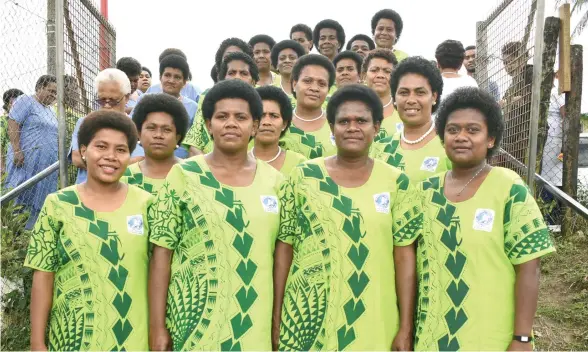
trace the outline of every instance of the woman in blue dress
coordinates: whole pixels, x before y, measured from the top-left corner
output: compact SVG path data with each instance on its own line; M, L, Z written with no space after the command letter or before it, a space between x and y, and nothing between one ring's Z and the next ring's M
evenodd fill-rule
M8 124L8 133L10 141L7 156L7 174L6 187L13 188L31 178L58 160L58 122L54 110L51 106L56 101L57 88L56 77L49 75L43 75L38 80L35 86L35 95L21 95L14 103L9 115ZM30 211L30 216L26 228L32 228L41 209L47 195L57 190L57 180L58 174L57 170L18 196L15 202L24 206L25 210Z

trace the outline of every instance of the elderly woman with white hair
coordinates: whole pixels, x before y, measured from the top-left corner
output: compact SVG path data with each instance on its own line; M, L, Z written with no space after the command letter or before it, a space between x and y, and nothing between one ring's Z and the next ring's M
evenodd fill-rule
M131 84L126 74L121 70L114 68L107 68L99 73L96 77L94 84L97 95L95 102L100 110L111 110L125 113L125 107L131 93ZM76 124L72 137L72 143L69 155L70 160L78 169L76 184L82 183L86 181L87 177L86 165L80 153L77 138L78 132L84 118L80 118ZM131 155L130 164L140 161L144 158L144 151L139 144Z

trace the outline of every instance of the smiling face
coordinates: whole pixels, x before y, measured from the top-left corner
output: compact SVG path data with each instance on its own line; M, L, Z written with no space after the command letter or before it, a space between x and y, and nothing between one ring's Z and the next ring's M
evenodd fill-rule
M240 152L247 153L248 145L251 137L254 136L259 125L259 121L254 121L251 114L248 102L242 99L236 98L227 98L216 102L214 113L211 119L206 121L206 125L209 132L213 136L214 147L219 149L227 153L238 153Z
M296 92L297 105L300 105L309 109L317 109L321 107L325 100L329 90L329 73L324 67L316 65L308 65L302 68L298 81L293 81L293 85Z
M356 40L352 42L351 47L351 51L353 51L359 54L362 58L363 60L367 56L370 50L369 45L366 41L362 40Z
M421 126L431 121L432 107L437 98L437 93L433 93L430 85L427 79L419 74L409 73L400 78L397 91L395 93L395 99L397 110L404 124L410 126Z
M340 88L346 85L352 84L359 83L360 79L359 72L357 71L357 67L355 61L351 59L342 59L337 62L336 71L336 87Z
M286 48L279 52L278 59L277 68L280 73L287 75L291 75L292 69L298 58L297 54L294 50L290 48Z
M282 117L279 104L272 100L263 100L263 115L259 124L259 128L255 137L256 141L265 145L273 145L278 143L282 132L286 128L285 123Z
M319 39L318 48L320 53L325 56L331 59L335 57L338 53L340 44L337 37L337 30L330 28L322 28L319 33Z
M392 49L397 40L396 30L395 23L390 19L385 18L381 18L378 22L375 29L374 34L374 39L377 48L383 48Z
M391 95L390 81L394 66L392 63L382 58L373 57L370 62L365 75L365 80L368 87L372 89L380 96L387 96Z
M109 129L104 129L97 131L88 146L82 145L80 148L80 152L85 161L88 173L88 178L103 184L111 184L117 182L121 178L129 163L130 159L127 136L123 133L117 130Z
M186 78L183 74L181 70L177 68L166 67L161 77L161 83L163 92L167 94L171 95L175 97L179 97L180 93L186 82Z
M358 101L349 101L341 104L337 110L334 123L331 128L339 154L350 156L360 156L367 155L375 136L379 130L379 124L374 124L372 113L365 103Z
M488 135L488 129L485 117L482 113L475 109L469 108L454 111L448 116L446 125L444 131L444 145L446 154L455 167L468 168L481 164L486 158L488 153L488 149L493 147L495 143L495 138Z
M255 44L253 48L254 58L256 64L260 72L266 72L270 70L271 66L271 50L269 44L261 42Z
M157 160L165 160L171 157L173 158L174 152L181 136L177 134L176 128L172 116L164 112L153 112L149 114L141 126L140 137L141 144L145 150L146 157Z

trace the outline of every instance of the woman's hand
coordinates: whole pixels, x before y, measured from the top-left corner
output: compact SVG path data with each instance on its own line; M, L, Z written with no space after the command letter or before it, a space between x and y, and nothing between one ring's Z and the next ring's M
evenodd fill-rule
M24 154L21 150L17 150L16 152L15 150L13 154L14 158L14 165L17 167L22 167L24 164Z
M150 329L149 338L149 344L151 351L171 351L173 346L172 347L172 342L171 337L168 331L165 327L161 327L163 328Z
M393 350L391 351L412 351L412 341L413 337L412 335L412 331L408 331L404 330L400 329L402 330L399 330L396 336L393 341L391 349Z

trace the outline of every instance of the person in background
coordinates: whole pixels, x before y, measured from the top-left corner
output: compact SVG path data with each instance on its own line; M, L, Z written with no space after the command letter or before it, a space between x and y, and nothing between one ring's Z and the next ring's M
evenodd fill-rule
M335 83L335 69L332 63L325 55L305 55L298 59L292 71L293 94L296 99L296 106L293 112L294 119L282 139L281 145L286 149L299 153L308 159L312 159L323 156L329 156L336 153L335 142L325 115L323 106L330 88Z
M375 49L375 44L373 40L369 36L362 34L357 34L350 39L347 44L346 49L358 53L363 60L367 56L369 52Z
M313 39L313 34L312 29L308 26L304 24L295 24L291 29L289 38L299 43L305 49L305 54L309 54L312 49L314 44Z
M297 165L305 161L307 159L300 154L289 150L282 149L279 143L281 138L290 125L292 120L292 110L290 99L282 90L277 87L271 86L264 86L256 89L262 100L263 104L263 114L254 141L254 147L250 150L251 155L258 159L265 161L287 177L292 169Z
M31 95L21 95L14 102L10 111L8 121L8 134L10 142L8 149L6 161L6 168L7 176L5 182L5 188L14 188L31 178L58 161L58 123L53 106L56 99L57 91L57 80L55 76L49 75L42 75L35 84L35 93ZM27 231L32 228L42 207L47 195L57 190L59 172L55 171L33 186L22 193L16 198L15 203L23 206L23 210L30 213L26 227Z
M377 12L371 19L371 26L372 32L376 46L376 48L380 48L392 50L399 62L407 58L408 54L397 49L396 45L402 33L403 27L403 22L401 16L396 11L389 9L384 9Z
M147 91L151 86L152 78L152 74L151 72L147 67L143 66L142 69L141 73L139 77L139 81L138 88L142 93L146 93Z
M337 88L340 88L346 85L360 83L360 76L362 61L362 57L358 53L348 50L346 50L338 54L333 61L335 68L336 74L335 83Z
M219 71L219 81L237 79L249 84L254 87L259 79L259 72L255 63L250 56L242 52L230 52L224 59ZM210 153L214 145L210 135L206 128L204 119L202 115L203 110L199 109L196 117L195 122L189 130L183 143L188 150L191 156Z
M219 72L222 63L226 56L231 53L236 52L241 52L247 55L252 58L254 57L253 51L250 45L241 39L233 37L224 40L221 43L215 54L215 63Z
M116 62L116 68L124 72L127 76L130 82L131 86L131 92L128 99L125 109L125 113L130 114L130 113L137 102L140 94L137 91L139 79L142 69L141 64L135 59L131 57L123 57Z
M201 88L193 82L191 80L191 72L187 78L187 82L182 89L180 95L185 96L198 103L202 92ZM181 56L184 60L188 61L187 57L183 51L179 49L175 48L168 48L163 50L159 57L159 62L161 62L166 56L171 55L177 55ZM157 83L149 87L146 93L162 93L161 83Z
M85 115L86 115L82 105L78 82L77 82L76 78L70 75L64 75L64 99L63 101L65 110L66 130L66 145L70 146L74 130L78 120ZM68 185L72 185L75 184L78 169L75 165L69 164L67 173L68 181ZM58 112L58 107L56 103L55 108L56 116Z
M504 131L504 123L499 105L489 93L474 87L465 87L457 90L443 101L437 114L435 127L452 165L451 169L423 180L419 186L423 207L423 236L419 239L417 259L420 278L416 326L415 351L439 350L444 351L533 351L533 322L536 312L539 290L540 258L555 251L554 246L540 210L528 187L513 170L488 165L488 161L499 148ZM497 302L494 304L484 304L480 302Z
M313 31L313 42L316 43L319 53L323 55L332 61L341 50L345 43L345 32L342 26L337 21L330 19L326 19L319 22L315 27Z
M303 46L294 40L283 40L275 45L271 54L271 60L272 66L276 67L279 74L274 81L273 85L282 89L282 91L288 95L292 102L292 106L294 109L296 100L292 94L293 90L291 82L292 80L292 70L298 59L306 54Z
M167 94L146 94L134 108L132 118L137 128L139 135L139 140L145 152L145 159L141 161L128 166L121 181L139 187L155 196L163 184L170 169L181 160L174 152L178 149L189 127L190 120L184 104L180 103L177 98ZM163 60L162 64L172 56L170 55Z
M475 79L474 75L476 68L476 57L477 53L476 46L470 45L465 48L465 53L464 60L463 64L466 69L468 76L469 76ZM500 92L497 84L495 81L488 79L488 89L490 94L494 97L496 101L500 101ZM477 82L479 87L481 82Z
M210 72L211 79L213 80L213 85L217 83L218 81L218 67L217 69L216 65L213 65ZM204 93L203 91L203 95L205 95L209 89L207 89Z
M48 196L31 235L24 265L34 270L31 294L30 314L31 318L31 351L129 350L148 350L148 303L147 286L149 254L149 229L147 219L147 210L153 196L139 188L119 182L130 160L130 155L137 142L137 131L131 120L123 113L110 110L92 112L85 118L78 135L83 160L87 163L88 179L86 183L65 188ZM45 341L48 329L48 345Z
M123 71L113 68L109 68L100 72L96 77L94 81L94 87L97 93L97 98L95 102L101 108L98 110L111 110L125 113L126 105L131 89L130 81ZM78 169L76 184L84 183L87 179L87 175L86 164L81 156L80 147L78 144L78 135L81 125L86 118L82 117L77 122L72 135L72 142L68 158ZM140 146L136 146L131 153L130 165L144 159L144 151Z
M366 85L374 91L379 96L383 107L384 117L378 133L375 138L376 142L387 137L391 137L397 132L403 130L403 125L398 112L394 106L390 82L392 73L398 64L396 57L390 50L384 49L376 49L369 53L364 60L361 72Z
M24 94L21 90L14 88L9 89L3 93L3 107L4 115L0 116L0 156L1 160L0 165L0 174L3 175L5 174L6 159L7 155L9 139L8 132L8 117L11 109L15 101L19 96Z
M381 161L369 158L369 150L383 116L382 107L378 96L368 87L356 84L340 88L333 96L327 108L328 121L335 137L338 153L334 156L311 160L295 167L280 190L280 226L274 263L274 303L272 331L274 350L311 351L319 350L334 351L366 351L375 350L412 351L412 345L417 282L415 246L414 242L421 234L422 213L419 195L405 174Z
M260 86L270 85L273 83L275 74L271 72L271 51L275 43L274 39L267 35L263 34L259 34L251 38L248 43L252 48L255 62L258 68L260 78L258 84Z
M459 72L463 64L465 55L465 50L461 42L454 40L446 40L438 45L435 52L435 56L443 79L443 94L441 100L450 95L452 92L461 87L478 87L477 82L473 78L468 75L461 75Z
M443 81L439 70L431 64L429 60L417 56L408 58L398 64L392 75L390 86L394 100L394 104L403 123L403 129L392 136L380 140L372 145L371 156L375 159L381 160L404 171L413 182L417 183L430 176L450 169L451 164L445 153L435 129L432 117L439 105L440 97L443 92Z
M154 245L149 277L149 338L151 351L203 350L208 351L248 350L267 351L271 349L271 319L273 300L273 270L274 248L279 226L280 214L277 195L283 176L267 163L256 159L247 152L250 139L254 137L263 113L263 104L259 95L252 86L238 79L217 82L205 97L202 108L208 131L214 136L212 153L197 156L172 167L149 213L150 240Z

